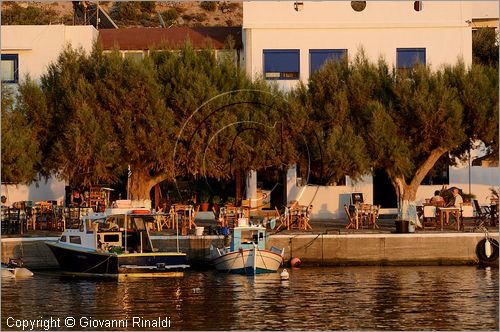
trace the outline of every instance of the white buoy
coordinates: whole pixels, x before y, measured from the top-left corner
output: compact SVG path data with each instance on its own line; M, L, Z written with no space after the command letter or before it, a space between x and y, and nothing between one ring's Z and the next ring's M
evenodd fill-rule
M280 273L280 276L281 280L288 280L289 278L289 274L286 269L282 269L284 270Z

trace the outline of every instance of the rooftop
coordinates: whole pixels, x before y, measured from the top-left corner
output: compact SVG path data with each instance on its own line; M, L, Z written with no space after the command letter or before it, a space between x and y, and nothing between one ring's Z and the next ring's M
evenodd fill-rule
M216 49L221 49L225 47L227 39L232 36L235 42L234 48L238 49L242 49L242 31L241 27L182 27L160 28L140 28L114 29L103 29L99 31L100 39L104 49L107 50L117 47L121 50L145 50L153 48L158 48L162 46L178 47L182 45L186 40L190 40L194 48L201 48L208 43Z

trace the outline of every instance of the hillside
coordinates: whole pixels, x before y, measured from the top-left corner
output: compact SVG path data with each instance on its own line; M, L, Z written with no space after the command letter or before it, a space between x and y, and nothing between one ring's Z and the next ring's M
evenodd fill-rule
M161 27L159 13L167 26L237 26L242 24L242 3L237 1L202 2L194 1L132 1L128 2L114 1L100 1L99 5L105 9L120 28L144 26L145 27ZM65 24L69 25L73 24L73 2L2 2L2 10L1 17L3 25L17 25Z

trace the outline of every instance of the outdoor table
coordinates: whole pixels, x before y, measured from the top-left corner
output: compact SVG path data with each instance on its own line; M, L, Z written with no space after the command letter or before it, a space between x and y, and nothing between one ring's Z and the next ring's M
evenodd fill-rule
M450 216L451 214L455 217L457 228L457 230L460 230L460 208L456 207L439 207L441 230L443 230L445 222L449 222Z
M309 216L312 209L312 205L306 206L308 205L299 205L297 208L297 215L296 215L298 226L299 229L304 230L312 229L312 228L309 223Z
M355 221L356 229L358 229L366 224L368 228L371 224L374 229L379 227L377 223L378 214L379 208L375 205L364 203L359 203L354 205L355 207Z

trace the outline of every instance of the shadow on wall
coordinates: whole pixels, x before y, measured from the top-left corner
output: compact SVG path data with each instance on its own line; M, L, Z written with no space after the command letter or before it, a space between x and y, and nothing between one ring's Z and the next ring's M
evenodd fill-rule
M63 201L65 193L65 183L54 178L50 178L46 181L44 180L28 185L18 185L12 184L6 185L2 185L2 195L7 196L10 203L21 201L39 201L56 200L59 202Z
M344 211L344 206L345 204L349 205L351 201L351 194L349 193L342 193L344 194L339 194L339 203L338 210L340 211ZM345 216L345 211L343 214L344 218Z
M491 186L499 183L499 167L490 167L472 166L470 170L470 183L477 185L487 185ZM449 182L459 184L469 184L469 167L464 168L450 168Z
M320 208L317 213L317 219L327 219L331 218L332 212L328 210L327 205L328 204L324 203L322 204L321 204Z
M29 185L29 189L28 198L27 200L36 201L57 200L58 202L64 200L65 190L65 183L56 179L52 177L45 181L41 181L37 183Z

